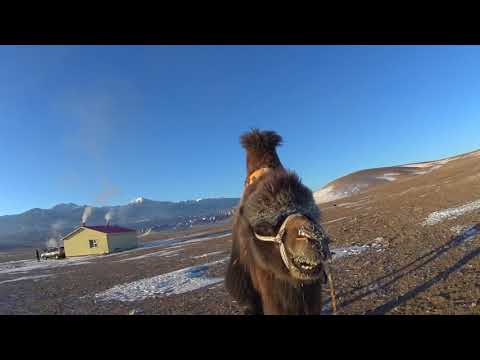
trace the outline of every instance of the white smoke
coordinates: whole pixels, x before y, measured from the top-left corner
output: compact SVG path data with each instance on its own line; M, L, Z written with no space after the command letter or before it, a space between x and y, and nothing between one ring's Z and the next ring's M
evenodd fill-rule
M86 223L86 221L90 215L91 215L93 210L92 207L88 206L84 209L84 211L82 217L82 223Z
M46 242L46 247L49 248L62 246L61 244L61 240L62 236L61 231L65 224L63 220L59 220L50 225L50 237Z
M105 214L105 220L107 224L111 223L111 221L114 215L114 211L115 210L111 209Z
M60 230L64 227L65 223L62 221L57 221L50 226L53 233L55 237L59 237L60 235Z
M47 248L53 248L58 247L58 240L54 238L51 238L47 240L46 245Z

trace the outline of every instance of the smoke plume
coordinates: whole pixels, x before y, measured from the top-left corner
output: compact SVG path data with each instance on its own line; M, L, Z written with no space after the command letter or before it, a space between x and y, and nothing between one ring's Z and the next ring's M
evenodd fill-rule
M89 216L91 215L93 210L92 207L88 206L84 209L84 211L82 217L82 223L85 223Z
M54 248L58 247L58 240L54 238L51 238L47 240L46 245L47 248Z
M112 210L111 208L105 215L105 220L107 224L111 223L112 217L113 219L114 212L113 208Z
M65 222L61 220L59 220L50 225L50 237L46 242L46 247L49 248L62 246L61 243L62 234L61 231L64 228Z

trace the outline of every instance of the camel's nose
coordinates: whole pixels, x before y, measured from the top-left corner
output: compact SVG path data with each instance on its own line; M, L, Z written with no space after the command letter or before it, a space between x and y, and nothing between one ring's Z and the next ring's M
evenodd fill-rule
M307 253L315 252L320 253L325 257L328 258L331 256L328 246L328 239L326 235L323 231L323 229L316 228L314 232L305 232L300 229L296 238L296 245L295 245L298 249Z
M295 242L294 249L294 250L296 254L301 254L310 258L316 258L320 256L321 254L321 247L318 241L305 237L297 237Z

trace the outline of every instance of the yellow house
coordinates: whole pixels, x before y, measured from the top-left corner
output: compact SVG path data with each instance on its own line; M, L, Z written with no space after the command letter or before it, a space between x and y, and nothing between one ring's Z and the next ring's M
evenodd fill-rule
M135 230L133 230L117 226L105 225L107 226L90 226L82 225L64 237L63 239L65 254L68 257L88 255L99 254L105 254L135 248L139 245Z

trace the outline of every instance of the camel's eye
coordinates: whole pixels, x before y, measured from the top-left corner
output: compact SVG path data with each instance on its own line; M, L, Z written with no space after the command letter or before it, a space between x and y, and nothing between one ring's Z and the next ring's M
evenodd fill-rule
M275 236L275 231L274 227L270 224L266 222L264 222L255 226L254 229L255 233L265 236Z

